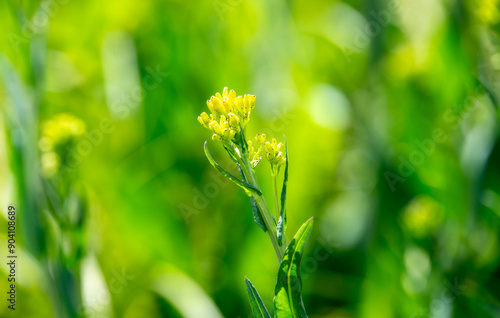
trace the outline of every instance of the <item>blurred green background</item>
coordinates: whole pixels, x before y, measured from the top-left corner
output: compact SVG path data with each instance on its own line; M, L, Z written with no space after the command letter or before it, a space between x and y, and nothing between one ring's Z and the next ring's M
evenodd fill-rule
M7 300L0 300L1 317L251 317L243 277L248 275L270 308L278 265L269 239L253 222L249 201L241 190L217 175L204 156L202 143L211 136L195 119L206 108L205 101L226 86L240 94L255 94L258 100L247 135L263 132L272 137L287 135L290 167L288 200L289 236L311 215L316 221L305 250L302 268L305 306L311 318L358 317L500 317L500 147L499 128L500 68L499 5L497 0L291 1L276 0L146 1L27 1L1 0L0 5L1 36L0 45L0 207L1 293L7 293L7 206L12 203L17 209L17 305L15 313L7 308ZM263 161L256 170L266 196L272 197L269 164ZM209 145L217 161L230 169L230 162L218 143Z

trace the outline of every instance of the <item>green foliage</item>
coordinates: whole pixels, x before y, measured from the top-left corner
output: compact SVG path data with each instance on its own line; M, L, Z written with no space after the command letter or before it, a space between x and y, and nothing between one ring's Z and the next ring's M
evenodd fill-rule
M253 197L250 197L251 206L252 210L253 218L255 222L258 226L260 228L265 232L267 231L266 225L259 207L257 203Z
M245 281L249 297L252 310L253 314L255 318L271 318L260 296L255 288L251 282L245 276Z
M302 283L300 273L300 264L304 247L311 230L313 221L312 217L301 226L288 246L285 252L283 259L279 268L275 291L274 305L275 309L276 318L306 318L307 316L303 303L301 294L302 288Z
M289 160L287 147L286 138L285 139L285 154L286 160L283 185L282 184L281 201L280 199L281 205L280 214L277 226L277 239L280 246L282 245L283 237L285 236L286 226L286 211L285 207L287 186L288 178L288 172Z
M232 181L237 185L242 188L249 197L250 197L254 195L262 195L262 193L258 188L253 185L239 179L224 169L214 160L209 152L207 144L207 142L205 142L204 146L204 150L207 158L212 166L217 169L220 173Z

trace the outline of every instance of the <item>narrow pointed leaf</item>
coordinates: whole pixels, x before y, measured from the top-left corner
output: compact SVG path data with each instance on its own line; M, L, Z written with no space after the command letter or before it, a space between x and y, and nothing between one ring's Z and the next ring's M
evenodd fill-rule
M266 226L259 207L257 203L253 197L250 197L250 200L252 209L253 217L255 222L258 226L260 228L265 232L267 231Z
M301 227L297 232L286 250L279 269L275 292L274 304L276 317L283 318L308 318L303 305L301 294L302 285L300 273L300 265L303 249L312 227L313 219L309 218Z
M249 295L250 303L252 308L253 316L256 318L271 318L271 317L257 291L251 282L245 276L245 281L247 289Z
M207 158L213 167L217 169L220 173L232 181L237 185L241 187L246 193L249 197L255 194L260 195L262 195L262 192L256 187L246 182L239 179L224 169L216 162L215 161L210 154L208 149L207 142L205 142L204 146L204 150Z
M285 154L286 162L285 167L284 178L281 195L281 207L280 214L277 226L277 236L278 246L282 246L286 228L286 213L285 206L286 196L288 177L288 170L289 160L287 151L287 147L286 136L285 138Z
M252 211L254 220L258 227L262 229L266 233L267 229L263 218L259 207L253 196L249 197L251 203ZM236 162L239 171L243 181L247 181L244 174L242 167L240 166L238 162Z

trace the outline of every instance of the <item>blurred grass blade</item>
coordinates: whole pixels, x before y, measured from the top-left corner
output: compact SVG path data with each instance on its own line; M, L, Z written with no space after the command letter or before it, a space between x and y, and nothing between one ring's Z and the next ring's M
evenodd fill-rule
M209 152L207 144L207 141L205 141L204 148L205 153L207 158L213 167L217 169L219 172L239 186L245 191L248 196L257 195L262 195L262 193L259 189L252 185L246 182L239 179L224 169L214 160Z
M114 120L122 120L137 113L139 110L143 99L142 90L135 90L141 87L141 82L138 63L136 46L131 35L124 31L110 31L105 36L102 42L101 50L103 63L102 63L105 87L105 95L110 114ZM126 107L123 107L123 103L116 102L126 100ZM134 92L133 96L130 92Z
M55 218L60 222L63 215L62 208L62 204L61 199L54 188L53 184L51 184L48 180L44 179L42 179L43 193L44 194L46 198L46 202L49 208L49 212L53 213L54 218Z
M286 136L285 139L285 154L286 162L285 167L284 178L281 195L281 207L280 214L277 226L277 237L278 245L282 247L283 241L283 237L285 236L286 226L286 215L285 206L286 196L288 177L288 168L289 160L287 151L287 147Z
M4 54L0 54L0 74L7 93L11 100L14 107L15 114L12 114L16 117L10 120L19 121L22 129L27 129L30 127L22 127L26 125L31 124L32 120L31 121L32 110L30 106L31 102L28 97L28 89L26 88L19 75L8 58Z
M279 269L275 291L275 296L274 300L275 312L276 317L283 318L308 318L303 305L301 294L302 285L300 275L300 263L304 246L311 230L313 222L313 218L309 218L301 227L297 232L286 250Z
M271 318L271 317L257 291L251 282L245 276L245 281L247 289L249 295L250 303L252 308L253 316L256 318Z
M177 310L179 314L178 317L189 318L222 318L224 317L215 303L201 286L184 272L167 263L163 268L158 269L159 273L154 279L152 283L153 290Z

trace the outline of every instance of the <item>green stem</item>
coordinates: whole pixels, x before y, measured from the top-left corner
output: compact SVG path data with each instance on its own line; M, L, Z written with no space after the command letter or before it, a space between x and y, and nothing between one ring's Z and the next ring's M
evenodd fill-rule
M279 245L277 241L276 230L274 223L267 207L267 204L262 196L255 196L254 198L262 214L265 223L267 228L267 232L270 238L276 253L279 262L280 264L284 254L283 249Z
M276 174L272 174L273 187L274 199L276 215L276 220L280 219L279 218L279 214L278 199L278 195L277 180L277 176Z
M275 250L279 262L280 264L284 254L284 248L279 246L277 241L276 228L275 222L273 220L263 196L254 195L254 198L260 210L265 224L267 229L268 234ZM255 175L248 162L245 158L237 158L243 170L245 176L248 182L258 187Z

